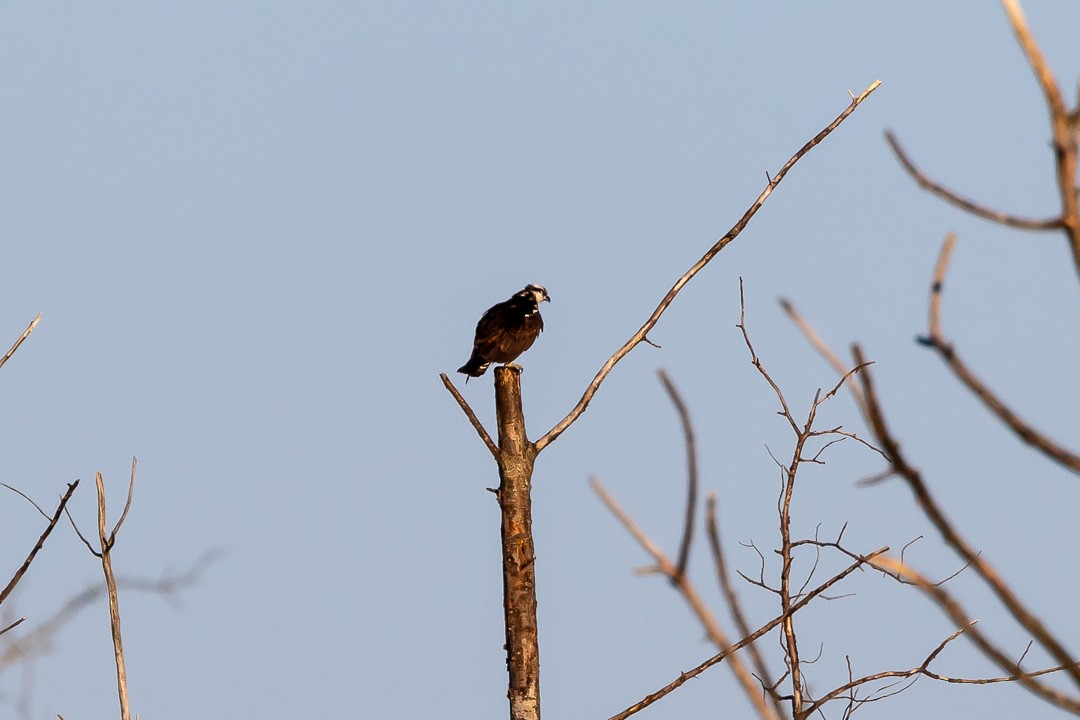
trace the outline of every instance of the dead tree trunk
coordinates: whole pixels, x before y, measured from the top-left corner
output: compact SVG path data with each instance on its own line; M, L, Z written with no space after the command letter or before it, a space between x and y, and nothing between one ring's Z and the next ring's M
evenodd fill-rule
M498 433L500 483L498 497L502 518L501 526L507 663L509 675L510 720L539 720L539 664L534 546L531 525L531 484L536 448L527 439L522 408L520 381L521 368L511 366L495 368L496 410Z

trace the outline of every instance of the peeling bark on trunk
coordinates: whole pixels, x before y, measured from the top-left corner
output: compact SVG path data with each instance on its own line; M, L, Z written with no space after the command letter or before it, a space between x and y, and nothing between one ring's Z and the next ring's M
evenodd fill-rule
M504 602L510 710L510 720L539 720L539 660L536 612L535 565L534 546L531 527L531 480L536 452L534 445L528 441L525 430L520 387L520 367L496 367L495 373L496 407L498 430L500 483L498 498L502 516L502 535Z

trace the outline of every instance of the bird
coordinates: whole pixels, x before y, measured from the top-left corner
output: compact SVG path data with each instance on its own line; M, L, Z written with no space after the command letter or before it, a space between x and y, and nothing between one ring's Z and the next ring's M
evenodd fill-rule
M506 301L494 305L484 313L477 324L473 348L469 361L457 371L469 377L481 377L492 362L509 364L531 347L543 329L543 321L539 311L539 302L551 300L547 291L542 285L530 284Z

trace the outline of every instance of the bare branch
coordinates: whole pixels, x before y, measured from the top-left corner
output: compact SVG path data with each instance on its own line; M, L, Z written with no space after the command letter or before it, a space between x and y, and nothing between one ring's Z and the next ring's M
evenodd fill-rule
M440 377L445 387L455 399L497 462L499 461L499 450L470 406L453 384L449 377L444 373L440 373Z
M133 456L129 486L125 504L122 514L110 534L110 548L115 542L115 538L118 531L124 522L131 507L136 477L137 458Z
M745 305L743 281L740 276L740 321L737 326L741 330L744 342L751 356L751 363L768 383L781 404L782 410L779 414L785 418L793 431L798 435L800 430L792 415L789 407L781 390L765 369L753 347L745 324ZM782 468L787 469L774 456L774 460Z
M791 611L793 599L805 588L806 584L796 593L792 593L791 576L793 559L792 552L794 546L791 537L791 504L798 468L802 462L818 462L823 448L812 458L805 458L804 451L807 441L812 437L839 432L839 428L829 431L814 431L813 426L819 406L835 394L848 378L864 367L864 363L845 373L833 389L823 397L820 388L816 391L804 424L800 427L796 422L778 385L765 369L753 348L745 322L745 304L742 279L740 277L740 320L739 327L751 356L751 362L773 390L781 404L783 416L796 434L796 441L791 461L788 466L782 466L784 479L778 505L781 545L779 552L782 560L779 594L785 619L782 626L785 658L791 678L791 716L796 719L804 717L804 688L798 648L798 640Z
M964 629L967 636L985 656L1026 688L1044 700L1075 714L1080 714L1080 698L1070 696L1035 679L1037 673L1027 673L1002 650L980 631L959 602L954 599L940 584L929 581L925 576L895 559L882 556L873 559L869 564L892 575L902 577L915 585L941 608L957 626ZM1064 671L1074 675L1079 669L1075 660L1058 667Z
M100 556L108 595L111 632L114 648L114 656L116 668L118 694L122 720L130 720L130 712L127 688L126 665L122 642L121 624L119 610L117 585L111 562L111 551L115 541L115 529L111 535L107 535L106 512L106 499L102 475L99 471L96 476L98 532L100 547ZM134 464L132 480L129 486L129 501L134 482Z
M956 238L955 233L950 233L944 240L936 266L931 287L929 306L929 337L922 340L922 344L934 349L959 380L980 399L987 408L1003 422L1023 441L1073 472L1080 473L1080 456L1051 439L1021 418L998 397L959 357L952 342L945 338L941 326L941 307L944 284Z
M880 444L890 458L895 473L904 479L913 493L920 508L949 545L968 563L990 588L1009 612L1036 640L1055 661L1060 664L1080 687L1080 667L1057 638L1027 607L986 560L972 548L940 508L923 480L920 472L908 463L901 451L899 444L887 426L882 409L876 394L872 373L868 369L859 374L868 412L866 420ZM851 348L857 362L862 363L864 359L861 348L856 344Z
M709 249L691 268L678 279L640 329L619 349L607 360L587 387L580 400L568 414L534 444L538 453L559 436L582 415L604 380L618 362L640 343L644 341L648 333L685 285L741 232L793 166L797 162L830 134L880 85L880 81L875 81L857 97L853 98L848 106L840 115L796 152L769 181L763 191L732 228Z
M8 632L26 621L26 617L21 617L5 627L0 630L0 636Z
M660 369L658 375L679 416L685 439L687 462L687 506L683 534L677 558L674 583L685 574L691 547L698 489L698 470L695 433L688 409L677 388L665 370Z
M739 641L731 645L730 650L721 651L689 671L683 672L672 682L621 712L613 716L608 720L624 720L666 696L692 678L696 677L709 668L721 662L733 653L760 638L781 624L788 615L783 614L770 621ZM843 579L875 557L887 552L888 548L884 547L863 557L809 593L803 598L792 605L790 613L794 613L801 609L834 584Z
M0 604L5 601L28 570L30 565L57 524L75 490L80 485L77 479L74 483L69 484L46 528L40 536L23 563L13 576L5 588L0 593Z
M1017 39L1040 85L1050 110L1053 115L1067 115L1068 111L1064 99L1051 70L1049 64L1031 33L1018 0L1002 0L1002 4Z
M785 645L785 655L791 677L792 693L792 717L798 719L804 717L803 702L803 682L792 608L791 575L793 558L790 525L791 516L790 509L799 461L802 454L802 448L811 424L816 406L816 401L811 410L804 432L799 434L790 468L787 472L780 515L781 555L781 574L780 597L784 618L782 629Z
M69 510L65 506L64 510L65 514L68 518L71 525L76 534L83 543L86 546L90 553L99 558L101 557L101 553L93 547L93 546L86 537L82 534Z
M2 367L10 358L19 347L27 338L41 320L42 315L39 313L5 355L0 360L0 367Z
M807 709L806 716L820 712L825 704L841 697L846 697L849 709L868 702L873 702L897 694L894 692L882 694L886 690L895 686L896 682L875 690L867 698L858 698L853 691L863 685L885 679L898 678L896 679L915 678L920 675L939 681L954 684L975 684L980 685L1020 681L1063 670L1061 666L1030 672L1021 672L1002 677L980 678L968 678L947 676L930 670L929 665L937 658L947 645L975 626L975 622L971 621L968 625L962 626L940 643L924 660L919 666L905 670L879 672L855 679L848 659L849 682L831 691L815 702ZM907 684L901 690L911 685Z
M1077 272L1080 273L1080 198L1077 191L1078 149L1074 116L1080 115L1080 106L1070 113L1047 61L1031 33L1018 0L1001 0L1015 35L1040 85L1050 113L1054 150L1057 182L1062 209L1061 224L1069 240Z
M931 179L915 165L891 130L886 130L885 137L901 165L913 178L919 186L948 202L979 217L1004 225L1020 229L1038 231L1049 231L1061 229L1064 225L1060 217L1045 219L1032 219L1009 214L986 206L969 199Z
M851 674L850 659L848 663L849 671L849 682L834 689L813 703L807 710L807 716L820 711L825 704L842 696L846 696L850 705L856 707L868 702L874 702L897 693L882 693L890 688L895 687L897 683L892 683L873 691L869 697L859 698L852 692L863 685L885 679L897 678L901 680L915 677L922 674L928 674L927 667L945 647L949 643L963 633L966 628L960 628L940 643L927 657L919 667L898 671L886 671L872 674L856 679ZM901 691L911 686L907 684L902 687Z

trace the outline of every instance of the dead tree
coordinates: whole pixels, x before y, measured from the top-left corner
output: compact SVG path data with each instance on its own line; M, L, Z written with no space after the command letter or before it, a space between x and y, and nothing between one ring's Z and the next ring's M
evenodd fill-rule
M521 406L520 369L496 368L496 402L499 444L495 444L475 413L444 373L440 376L444 385L457 401L497 463L501 482L496 494L502 513L502 546L508 670L510 678L509 695L511 720L538 720L540 716L539 671L533 543L531 532L530 500L533 466L537 455L581 417L602 383L618 362L641 343L652 344L647 335L682 289L698 272L739 235L794 165L835 130L881 83L875 82L858 96L851 94L851 102L836 118L799 149L768 181L761 193L733 226L695 263L677 280L642 326L602 366L577 403L564 418L533 443L527 439Z

